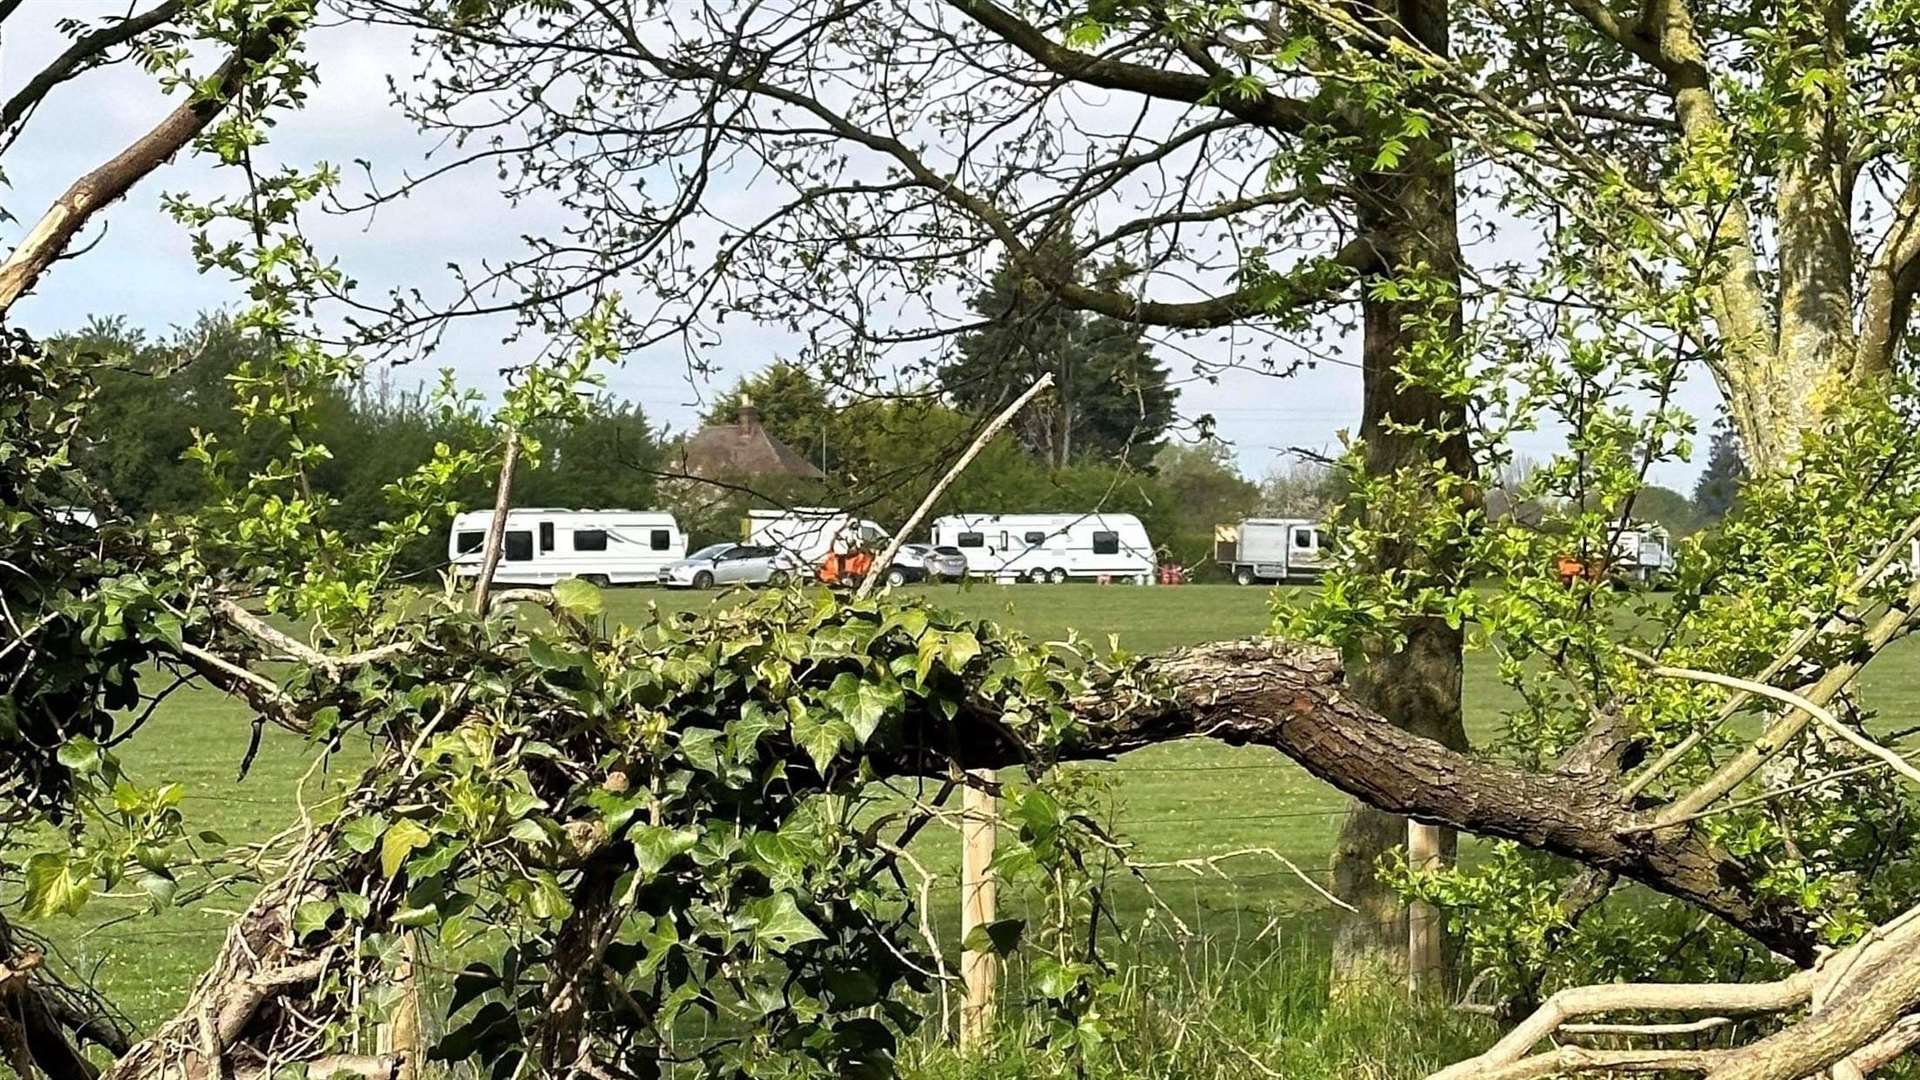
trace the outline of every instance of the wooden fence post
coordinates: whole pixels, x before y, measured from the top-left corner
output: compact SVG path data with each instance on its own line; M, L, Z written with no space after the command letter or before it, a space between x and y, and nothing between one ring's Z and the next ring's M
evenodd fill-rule
M991 867L995 851L997 808L997 798L985 790L967 784L963 793L962 820L963 852L961 871L962 895L961 931L963 943L975 928L995 922L997 890ZM991 951L962 950L961 973L965 992L961 1015L960 1042L962 1050L973 1050L984 1044L991 1025L997 975L996 960ZM983 770L972 775L991 780L992 772Z
M1410 991L1418 993L1435 988L1444 972L1444 932L1440 913L1434 906L1422 901L1413 901L1408 910L1408 983ZM1434 868L1443 860L1441 827L1408 819L1407 844L1408 865L1416 870Z

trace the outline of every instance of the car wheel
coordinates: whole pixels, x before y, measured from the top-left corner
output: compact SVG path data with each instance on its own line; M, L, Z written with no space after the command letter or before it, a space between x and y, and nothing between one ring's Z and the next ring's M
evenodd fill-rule
M1048 575L1049 581L1054 584L1064 584L1070 579L1067 570L1063 568L1054 568Z
M706 571L702 571L693 576L692 583L692 587L701 590L710 589L714 583L714 578L712 573Z
M901 568L895 567L889 569L886 576L886 582L889 586L896 587L904 586L908 580L907 574Z
M1250 586L1255 584L1255 576L1251 568L1244 567L1237 570L1235 576L1236 583L1242 586Z

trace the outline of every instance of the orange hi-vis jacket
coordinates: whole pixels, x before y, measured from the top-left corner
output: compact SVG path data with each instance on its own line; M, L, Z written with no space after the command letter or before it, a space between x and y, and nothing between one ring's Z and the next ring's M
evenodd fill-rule
M851 553L829 553L819 569L819 578L826 584L851 586L856 585L865 578L873 563L873 555L862 550Z

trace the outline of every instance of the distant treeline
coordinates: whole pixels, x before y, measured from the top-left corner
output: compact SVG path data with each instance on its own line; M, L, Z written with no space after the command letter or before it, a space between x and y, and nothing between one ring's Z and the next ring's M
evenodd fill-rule
M596 399L580 425L532 433L543 446L539 462L515 475L517 506L661 508L677 513L693 544L738 537L741 519L749 508L806 505L845 506L891 527L899 525L973 437L982 420L949 404L959 396L937 386L920 393L865 396L830 388L800 367L779 362L743 380L714 402L703 421L730 424L749 394L769 431L828 474L824 480L740 477L720 485L685 477L676 434L656 428L636 402ZM1102 509L1137 514L1168 555L1191 568L1206 569L1215 524L1257 514L1316 517L1338 497L1330 469L1298 463L1255 483L1237 472L1230 449L1216 442L1189 444L1170 438L1171 410L1161 406L1143 417L1110 404L1074 406L1078 452L1062 455L1057 427L1017 429L994 440L948 492L934 512L1016 512ZM266 465L275 448L241 433L230 376L258 346L216 314L170 336L156 339L118 320L100 320L56 343L95 362L99 391L86 419L89 450L82 464L121 512L137 516L194 509L208 491L201 465L184 456L197 429L214 437L242 471ZM448 404L386 382L361 382L337 387L303 437L332 451L312 476L316 491L337 500L339 527L361 533L390 514L382 488L430 456L436 443L474 447L487 439L478 406ZM1648 489L1642 512L1684 534L1720 513L1667 489ZM445 561L444 536L424 537L408 559L419 570ZM475 477L459 495L464 506L490 505L491 481ZM969 374L969 405L981 379Z

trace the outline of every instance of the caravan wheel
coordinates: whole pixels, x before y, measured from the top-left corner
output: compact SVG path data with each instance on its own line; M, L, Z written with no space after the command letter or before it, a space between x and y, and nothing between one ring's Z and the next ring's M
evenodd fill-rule
M1065 584L1070 579L1067 570L1063 568L1055 568L1048 574L1048 580L1054 584Z
M1235 574L1235 580L1238 585L1245 586L1250 586L1255 584L1256 580L1254 573L1251 567L1240 567Z
M596 587L603 589L610 588L612 583L608 575L600 574L593 574L591 575L586 575L583 580Z
M1034 584L1041 584L1046 582L1047 578L1047 571L1041 568L1035 568L1026 573L1025 580Z

